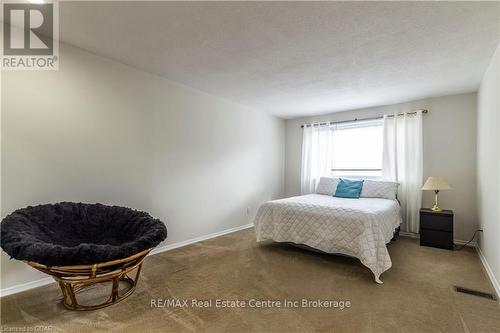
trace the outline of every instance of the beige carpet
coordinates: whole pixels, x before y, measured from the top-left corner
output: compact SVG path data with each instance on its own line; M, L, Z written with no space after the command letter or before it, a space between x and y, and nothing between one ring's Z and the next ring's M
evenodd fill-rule
M12 328L33 328L56 332L89 332L104 331L137 332L183 332L187 331L208 332L500 332L500 308L497 302L454 292L453 284L488 292L493 292L476 253L470 248L455 252L419 246L415 239L401 238L388 246L394 266L382 275L383 285L374 284L372 273L355 259L314 253L286 245L269 243L256 244L253 229L249 229L175 250L148 257L136 292L123 302L107 308L91 312L75 312L67 310L59 304L60 290L56 284L1 298L1 314L2 332ZM265 300L311 300L349 300L352 306L341 309L330 303L331 308L275 307L261 309L251 308L216 308L214 303L210 308L182 307L151 307L151 299L213 299L248 301L252 299Z

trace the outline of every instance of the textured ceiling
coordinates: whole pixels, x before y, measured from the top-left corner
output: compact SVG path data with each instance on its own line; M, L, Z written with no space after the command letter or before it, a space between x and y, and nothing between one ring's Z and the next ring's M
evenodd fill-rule
M500 26L500 2L180 2L60 2L60 36L63 41L212 94L287 118L394 103L427 97L472 91L476 89L499 40Z

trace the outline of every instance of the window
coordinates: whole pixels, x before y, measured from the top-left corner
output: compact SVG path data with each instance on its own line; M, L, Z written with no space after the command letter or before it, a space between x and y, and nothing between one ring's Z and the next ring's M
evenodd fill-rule
M332 176L358 176L378 178L382 176L383 123L381 119L340 124L336 124L333 128L332 149Z

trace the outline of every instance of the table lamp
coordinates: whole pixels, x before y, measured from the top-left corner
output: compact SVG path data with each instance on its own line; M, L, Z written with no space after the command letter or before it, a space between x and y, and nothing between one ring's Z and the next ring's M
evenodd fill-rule
M451 189L451 188L447 182L441 177L431 176L426 181L422 188L422 190L433 190L435 193L435 201L433 207L430 209L433 211L440 212L443 210L439 207L438 202L438 194L440 190L446 190Z

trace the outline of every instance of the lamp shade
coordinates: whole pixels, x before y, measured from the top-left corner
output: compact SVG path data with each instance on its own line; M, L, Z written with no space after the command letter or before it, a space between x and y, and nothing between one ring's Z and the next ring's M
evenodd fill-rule
M430 178L429 176L422 188L422 190L444 190L451 189L451 188L447 182L441 177L431 176Z

